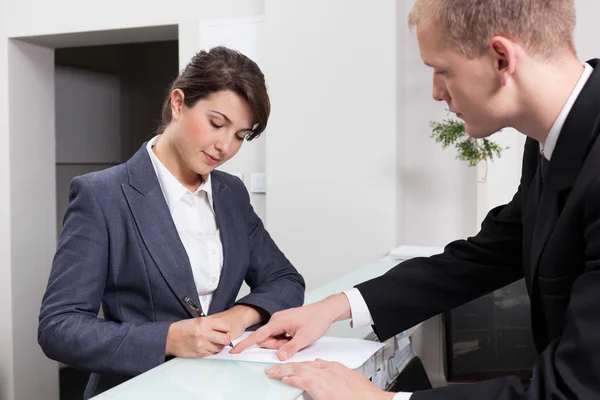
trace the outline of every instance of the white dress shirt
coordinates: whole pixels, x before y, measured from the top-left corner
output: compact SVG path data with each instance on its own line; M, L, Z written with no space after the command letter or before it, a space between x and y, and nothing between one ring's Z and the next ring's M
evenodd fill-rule
M152 148L161 135L157 135L147 143L147 150L150 157L162 191L175 225L177 231L189 259L195 284L203 312L207 315L213 294L219 283L223 262L223 250L218 228L216 222L216 215L214 211L211 181L211 175L192 193L177 180L155 155Z
M550 131L544 144L540 143L540 150L547 160L550 160L559 136L567 117L584 86L593 72L593 69L587 62L584 66L584 70L581 76L572 92L555 121ZM350 305L352 318L351 324L353 328L368 326L373 324L373 320L369 310L363 297L358 289L354 288L344 292L348 299ZM394 396L393 400L409 400L412 394L407 392L401 392Z

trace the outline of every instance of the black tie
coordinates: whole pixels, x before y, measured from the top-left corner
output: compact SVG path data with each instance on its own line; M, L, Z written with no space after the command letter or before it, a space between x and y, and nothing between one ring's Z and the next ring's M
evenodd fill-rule
M544 182L545 177L546 179L549 164L549 160L542 154L540 154L539 163L539 168L541 179L542 185Z

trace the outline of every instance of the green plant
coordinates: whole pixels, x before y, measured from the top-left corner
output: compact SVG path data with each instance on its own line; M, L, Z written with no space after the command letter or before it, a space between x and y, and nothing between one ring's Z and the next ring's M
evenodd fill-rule
M496 157L500 158L503 148L494 142L488 139L475 139L468 136L465 130L464 122L450 119L446 119L441 122L431 122L432 132L431 136L436 142L441 144L444 149L454 143L458 153L456 158L468 162L470 166L476 166L479 162L483 161L487 163L487 159L492 160Z

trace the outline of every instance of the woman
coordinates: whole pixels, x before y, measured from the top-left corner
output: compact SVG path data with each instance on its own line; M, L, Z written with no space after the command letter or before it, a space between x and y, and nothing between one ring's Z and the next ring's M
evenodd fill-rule
M84 397L91 397L164 362L167 356L204 357L220 351L249 327L265 321L276 311L303 305L304 281L274 243L250 204L247 191L239 179L215 169L235 155L244 141L257 138L265 128L271 109L262 72L254 62L238 52L219 47L196 55L172 85L163 106L161 133L142 146L129 161L113 168L75 178L71 184L69 205L40 313L38 340L47 357L92 372ZM243 280L251 287L251 294L235 302ZM96 318L102 302L104 320Z

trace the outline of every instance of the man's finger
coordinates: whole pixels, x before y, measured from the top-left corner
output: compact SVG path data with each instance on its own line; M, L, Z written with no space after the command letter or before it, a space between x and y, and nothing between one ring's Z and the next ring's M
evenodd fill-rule
M282 346L287 343L292 339L290 338L280 339L274 338L270 338L265 341L258 343L257 343L259 347L267 349L278 350Z
M270 367L265 370L266 374L272 379L280 379L284 384L296 387L305 390L311 397L316 398L320 396L314 390L319 387L316 380L323 379L319 367L313 362L303 362L299 363L289 363L277 366Z
M268 339L272 336L272 331L271 327L267 324L250 335L245 339L234 346L230 352L232 354L237 354L243 351L247 348L255 344L266 341Z
M304 335L298 334L287 343L283 344L280 348L277 353L277 357L282 361L286 361L293 356L299 351L303 349L312 343L311 341L306 339Z
M317 358L313 363L312 361L312 365L316 367L316 368L323 369L327 368L330 364L334 364L330 362L319 358Z
M291 386L299 388L304 390L310 395L314 394L311 389L311 381L309 378L297 376L286 376L281 379L282 383Z
M301 362L297 363L289 363L278 365L273 366L265 369L265 373L271 378L276 379L280 379L286 376L292 376L305 375L309 367L307 362Z

